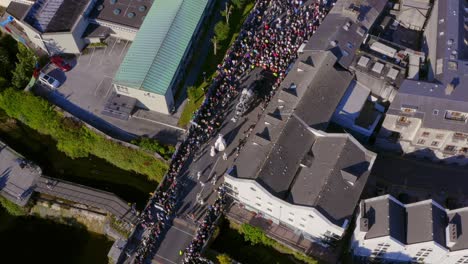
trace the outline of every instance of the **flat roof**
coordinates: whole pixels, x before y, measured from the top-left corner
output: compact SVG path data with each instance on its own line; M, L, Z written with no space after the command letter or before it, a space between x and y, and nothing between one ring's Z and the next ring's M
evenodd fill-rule
M137 29L141 27L145 18L152 6L154 0L97 0L90 14L90 18L104 21L126 26Z
M161 95L165 95L169 89L186 52L197 27L210 0L155 0L155 1L126 55L114 79L114 83L128 87L154 93Z
M23 18L26 14L31 6L31 5L26 4L12 1L8 6L6 12L18 20L22 20Z
M36 1L32 6L23 21L25 21L41 33L64 32L69 32L83 13L85 8L89 2L88 0L45 0L41 1Z

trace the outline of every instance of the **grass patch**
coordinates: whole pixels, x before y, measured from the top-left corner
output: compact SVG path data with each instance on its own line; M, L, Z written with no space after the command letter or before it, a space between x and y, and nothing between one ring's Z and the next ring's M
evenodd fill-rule
M314 264L318 263L318 261L295 251L283 245L268 237L260 230L258 230L251 226L247 227L242 225L238 225L228 221L227 219L223 219L220 224L221 230L219 234L210 247L218 252L227 254L239 262L246 264L275 264L273 263L290 264L303 263ZM260 239L254 246L246 237L250 236L245 234L246 230L249 230L256 233L256 236Z
M245 20L254 6L255 2L253 1L249 1L242 10L234 8L230 18L230 29L228 38L218 44L219 49L215 55L212 50L209 52L202 67L202 72L207 72L206 81L204 80L203 75L200 75L194 86L198 91L198 93L204 94L206 90L211 84L211 82L216 75L217 66L223 59L227 50L236 39ZM189 123L195 113L204 101L205 97L204 95L200 97L191 98L189 93L188 96L188 100L181 114L178 124L181 127L186 127ZM214 12L218 12L222 8L218 3L214 8ZM218 21L210 20L210 26ZM195 63L196 59L193 59L191 67ZM202 39L208 37L205 33Z
M26 214L26 210L23 208L15 204L2 196L0 196L0 204L10 215L15 216L22 216Z

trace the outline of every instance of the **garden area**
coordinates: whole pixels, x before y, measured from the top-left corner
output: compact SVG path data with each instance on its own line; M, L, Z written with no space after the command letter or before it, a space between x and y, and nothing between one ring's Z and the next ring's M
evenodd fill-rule
M314 264L318 264L319 262L298 252L294 251L287 247L266 236L264 232L260 229L247 224L239 225L226 219L223 219L207 253L207 256L214 261L223 264L223 259L231 258L244 264L297 264L301 263Z
M245 20L254 6L255 0L230 0L226 6L222 6L218 0L213 10L221 10L221 21L213 21L217 17L214 13L209 19L207 25L211 25L216 22L214 29L214 36L210 39L213 51L208 53L201 70L206 74L199 76L195 84L187 89L187 94L188 100L179 120L179 126L186 127L192 118L194 114L202 104L205 98L205 93L216 76L217 65L221 62L224 57L227 50L236 39ZM189 68L200 58L195 54L192 60L192 64ZM204 40L209 32L205 31L200 39ZM199 50L201 47L197 47Z

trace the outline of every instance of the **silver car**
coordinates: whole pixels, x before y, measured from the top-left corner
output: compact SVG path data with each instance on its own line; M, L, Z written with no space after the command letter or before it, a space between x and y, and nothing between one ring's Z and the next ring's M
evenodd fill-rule
M53 89L57 89L60 85L60 82L54 78L44 73L41 73L39 77L39 80L41 83L46 85Z

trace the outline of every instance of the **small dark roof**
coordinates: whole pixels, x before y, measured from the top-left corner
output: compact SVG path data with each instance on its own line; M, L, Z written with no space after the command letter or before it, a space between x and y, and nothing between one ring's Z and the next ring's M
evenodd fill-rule
M406 217L406 211L404 206L394 201L394 198L389 196L383 196L364 201L364 202L361 206L365 206L365 215L360 217L367 217L369 224L369 230L365 236L366 239L370 239L389 235L402 243L406 243L406 235L405 231Z
M431 200L421 202L407 205L406 209L407 213L407 233L406 238L407 244L413 244L422 242L433 241L437 242L440 246L445 246L445 229L447 225L447 216L444 210L440 208L431 201Z
M22 20L28 11L31 5L29 5L13 1L8 5L6 12L18 20Z
M326 17L310 40L307 44L304 50L310 51L327 50L331 50L339 58L339 62L343 67L348 68L351 64L355 55L366 35L368 31L385 7L387 0L367 0L366 3L353 11L351 7L355 1L351 0L338 0L330 12Z
M104 38L108 36L112 31L109 27L104 26L92 23L90 23L87 27L84 33L83 32L82 38Z
M67 32L71 31L74 25L83 14L85 8L89 2L88 0L45 0L43 1L37 1L33 4L24 20L37 30L42 33Z
M143 22L149 10L152 6L154 0L98 0L90 14L90 18L109 22L126 26L137 29L139 29ZM117 8L120 12L115 11Z

